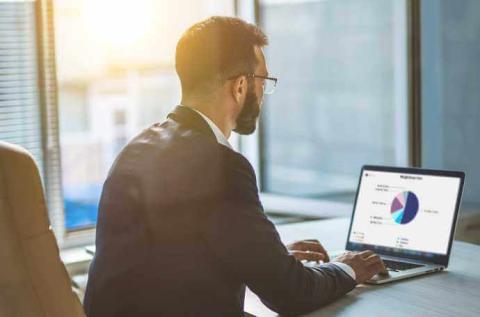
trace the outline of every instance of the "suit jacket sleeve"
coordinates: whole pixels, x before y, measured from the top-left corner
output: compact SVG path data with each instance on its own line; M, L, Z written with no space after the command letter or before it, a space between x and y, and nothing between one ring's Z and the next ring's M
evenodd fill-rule
M274 226L266 217L259 199L254 172L247 160L237 153L229 154L229 158L223 168L223 177L221 193L216 200L210 203L202 221L202 236L214 256L230 271L260 297L265 304L275 311L283 315L294 315L306 313L316 309L347 293L355 287L355 281L342 270L333 264L326 264L313 268L306 268L289 253L283 244Z

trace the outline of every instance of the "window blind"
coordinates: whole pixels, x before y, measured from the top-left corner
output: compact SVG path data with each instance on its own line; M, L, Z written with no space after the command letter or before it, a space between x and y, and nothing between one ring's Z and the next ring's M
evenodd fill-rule
M41 114L38 89L38 70L35 19L35 2L0 2L0 139L24 147L34 155L43 177L43 161L41 127Z
M38 165L42 178L49 210L50 221L58 240L61 246L65 236L63 208L63 197L61 189L61 171L58 126L58 113L54 45L52 0L25 1L0 1L0 139L12 143L22 146L32 153Z

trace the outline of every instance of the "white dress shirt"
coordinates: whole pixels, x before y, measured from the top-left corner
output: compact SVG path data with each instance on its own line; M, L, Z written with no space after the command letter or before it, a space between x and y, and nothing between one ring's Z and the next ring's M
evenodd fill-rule
M211 129L215 136L217 140L217 142L231 149L233 149L232 147L223 133L213 121L205 115L196 109L190 108L200 115L207 123ZM341 269L346 273L353 279L355 280L356 279L356 275L353 269L348 265L344 263L338 262L330 262L335 265Z
M190 108L200 115L207 123L211 129L215 136L217 140L217 142L231 149L233 149L232 147L223 133L213 121L201 112L195 109L191 108Z
M341 269L346 273L353 279L356 280L356 276L355 272L352 267L346 264L341 262L336 262L330 262L335 265Z

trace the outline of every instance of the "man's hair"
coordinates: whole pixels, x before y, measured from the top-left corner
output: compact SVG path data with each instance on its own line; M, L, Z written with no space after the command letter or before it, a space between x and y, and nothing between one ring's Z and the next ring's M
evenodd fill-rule
M252 73L258 63L254 50L255 46L263 47L268 43L267 38L263 32L256 26L237 18L213 16L190 27L179 40L176 49L176 58L175 67L181 82L183 92L196 94L207 92L216 85L220 85L231 76Z

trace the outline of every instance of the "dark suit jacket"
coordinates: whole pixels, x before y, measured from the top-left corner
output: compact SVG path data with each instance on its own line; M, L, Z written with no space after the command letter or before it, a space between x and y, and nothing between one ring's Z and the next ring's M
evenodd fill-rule
M243 316L243 304L246 285L274 310L282 314L293 315L309 312L345 294L355 286L355 281L332 263L313 268L306 268L290 254L282 243L274 226L266 217L259 199L254 171L248 161L240 154L218 143L213 133L203 118L189 108L177 107L163 124L156 124L145 130L126 146L115 161L105 182L99 208L96 243L96 254L90 268L84 306L88 317L143 316Z

